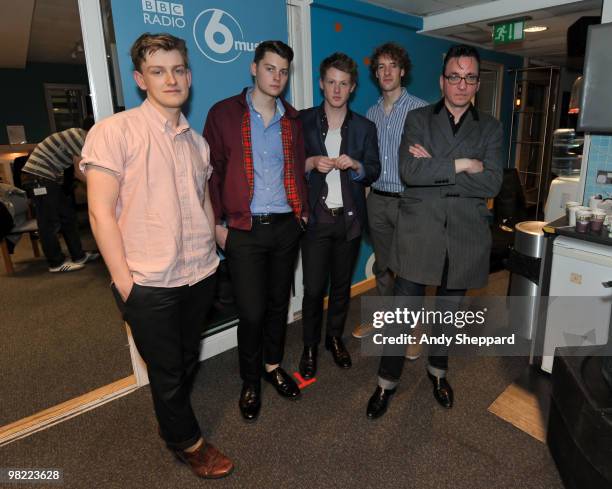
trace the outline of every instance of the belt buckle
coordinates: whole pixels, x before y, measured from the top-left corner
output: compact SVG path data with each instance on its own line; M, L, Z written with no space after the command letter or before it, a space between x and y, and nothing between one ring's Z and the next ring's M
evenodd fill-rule
M260 224L267 225L272 223L272 215L270 214L259 215L258 217Z
M342 208L331 208L333 209L329 209L332 216L336 217L342 214Z

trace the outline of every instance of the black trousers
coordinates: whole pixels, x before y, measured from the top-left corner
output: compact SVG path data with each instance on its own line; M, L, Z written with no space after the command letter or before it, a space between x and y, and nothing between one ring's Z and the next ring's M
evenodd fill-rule
M359 253L360 243L360 236L347 242L344 216L337 216L334 224L318 223L312 229L308 229L302 241L302 254L304 295L302 305L303 339L305 346L314 346L319 344L321 337L324 298L329 282L329 296L326 329L326 336L342 336L349 308L351 281L354 268Z
M422 307L426 289L426 285L413 282L398 276L395 281L394 290L394 295L397 299L396 304L402 307L407 307L417 311ZM405 361L405 345L394 346L385 345L378 372L379 377L394 382L399 381ZM447 289L448 267L448 259L446 261L441 282L436 291L437 300L436 305L436 310L458 310L460 300L466 293L466 289ZM448 348L444 345L431 345L428 360L430 366L440 370L448 371ZM438 335L442 332L434 325L430 334ZM404 328L396 328L398 332Z
M154 407L161 434L169 448L180 450L193 446L201 436L200 428L193 411L190 398L193 381L199 363L200 339L204 324L214 298L216 287L216 276L213 275L193 285L170 288L143 286L135 284L126 302L122 301L116 289L112 286L116 301L125 319L131 328L135 344L147 367Z
M263 224L254 219L252 229L248 231L229 228L225 250L229 267L239 319L238 332L238 347L241 379L246 383L259 386L262 373L263 362L273 365L281 363L283 357L290 293L293 280L302 229L301 224L292 213L273 215L270 223Z
M34 195L33 199L35 206L41 244L44 253L50 267L60 266L65 260L58 238L58 232L63 236L72 259L77 260L82 259L84 255L79 235L76 212L71 195L64 192L61 184L41 178L35 179L37 185L46 189L46 195Z

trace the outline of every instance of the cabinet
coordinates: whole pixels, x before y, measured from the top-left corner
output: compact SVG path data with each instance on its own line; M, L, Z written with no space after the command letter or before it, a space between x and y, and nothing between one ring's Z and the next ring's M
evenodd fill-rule
M555 348L563 346L586 346L607 344L609 339L609 327L611 315L612 293L611 283L612 279L612 246L588 242L562 236L554 240L547 313L542 361L542 369L548 372L552 371Z
M51 133L59 132L74 127L82 127L84 118L88 115L92 113L91 107L87 105L91 103L87 96L88 91L87 86L82 85L54 84L44 83L45 95Z

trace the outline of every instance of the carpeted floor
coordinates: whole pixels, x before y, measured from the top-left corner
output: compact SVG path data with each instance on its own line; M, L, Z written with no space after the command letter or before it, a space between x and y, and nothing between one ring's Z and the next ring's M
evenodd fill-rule
M0 427L130 375L132 370L126 333L109 288L109 277L102 260L88 263L84 269L69 273L49 274L44 257L34 259L28 237L24 237L18 244L14 258L15 274L9 277L5 273L4 268L0 269L0 399ZM90 234L83 237L84 249L96 248Z
M174 460L156 434L156 424L148 389L141 389L118 400L0 449L0 459L4 467L32 467L59 468L64 471L64 488L182 488L210 486L233 488L343 488L347 487L441 489L562 489L562 484L546 446L487 411L488 406L526 368L527 362L521 358L451 358L449 379L455 390L455 407L448 412L437 405L431 393L431 385L424 372L424 358L407 364L400 386L385 417L372 422L365 417L366 403L376 384L377 358L360 356L359 342L351 337L346 341L353 357L353 368L347 371L338 370L327 351L322 350L317 381L304 389L302 398L295 402L280 398L270 386L264 385L261 417L254 425L242 422L237 406L240 384L236 351L232 350L202 363L193 394L193 405L207 438L235 460L236 470L229 478L214 482L202 482ZM301 351L301 331L298 324L289 327L284 365L291 372L296 371ZM357 298L352 304L348 325L359 321L359 302Z

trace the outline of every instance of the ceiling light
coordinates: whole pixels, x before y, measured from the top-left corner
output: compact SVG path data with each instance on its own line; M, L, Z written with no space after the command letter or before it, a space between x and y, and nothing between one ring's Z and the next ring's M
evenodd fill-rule
M84 50L83 45L81 40L78 40L75 44L73 49L70 55L72 59L77 59L78 56L83 54Z
M542 32L548 30L548 27L546 26L529 26L531 27L524 28L524 32L532 33L537 32Z

